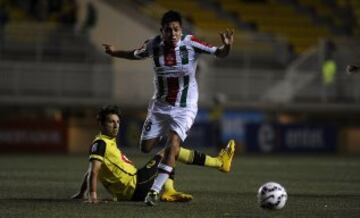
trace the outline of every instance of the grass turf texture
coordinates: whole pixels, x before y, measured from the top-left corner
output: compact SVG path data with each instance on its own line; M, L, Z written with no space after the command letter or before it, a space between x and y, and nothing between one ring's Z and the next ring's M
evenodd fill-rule
M87 167L87 155L81 156L51 155L12 155L0 155L0 217L47 217L106 217L206 217L360 217L360 159L356 157L320 156L239 156L234 161L231 174L224 174L216 170L178 164L176 174L176 186L178 190L194 194L194 201L187 203L161 203L155 207L147 207L141 202L111 202L92 205L78 201L72 201L68 198L78 190L84 171ZM288 195L288 202L284 209L279 211L269 211L259 208L256 197L257 189L266 181L277 181L286 188ZM139 167L143 165L149 156L139 156L129 155ZM100 198L110 198L105 190L100 186Z

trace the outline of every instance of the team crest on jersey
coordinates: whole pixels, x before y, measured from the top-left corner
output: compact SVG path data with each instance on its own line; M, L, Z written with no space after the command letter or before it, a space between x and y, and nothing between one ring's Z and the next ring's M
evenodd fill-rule
M97 151L98 149L98 143L94 143L92 146L91 151L93 153Z
M185 47L185 49L181 49L180 52L180 57L183 58L188 58L188 53L186 49Z
M151 160L146 166L146 168L150 169L151 168L156 164L156 161L155 160Z
M127 163L132 164L132 160L131 162L124 154L121 154L121 157L123 161Z

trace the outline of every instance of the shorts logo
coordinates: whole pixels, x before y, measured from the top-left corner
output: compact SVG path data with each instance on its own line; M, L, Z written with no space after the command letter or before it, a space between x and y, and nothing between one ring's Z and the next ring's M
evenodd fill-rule
M145 124L145 129L146 131L150 131L151 130L152 122L150 121Z
M151 160L146 166L146 168L150 169L151 168L156 164L156 161L155 160Z

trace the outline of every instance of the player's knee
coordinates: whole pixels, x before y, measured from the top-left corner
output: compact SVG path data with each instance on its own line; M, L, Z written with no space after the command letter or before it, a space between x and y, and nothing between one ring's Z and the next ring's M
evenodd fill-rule
M180 144L175 142L176 143L171 143L169 147L168 146L169 151L168 152L172 155L176 157L177 157L180 150Z
M170 144L169 148L171 153L175 153L177 155L178 151L179 152L181 144L182 144L182 142L180 138L177 133L173 132L171 132L169 136L169 146Z

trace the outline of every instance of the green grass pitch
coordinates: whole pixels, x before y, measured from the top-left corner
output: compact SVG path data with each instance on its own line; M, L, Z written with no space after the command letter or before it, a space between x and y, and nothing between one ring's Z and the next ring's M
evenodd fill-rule
M265 156L247 155L241 155L234 160L231 174L225 174L213 169L177 164L176 179L176 186L178 190L194 194L194 201L187 203L161 203L155 207L147 207L141 202L111 202L94 205L87 204L80 201L72 201L68 198L78 190L84 171L87 166L87 155L80 156L60 155L2 155L0 157L0 217L5 218L50 217L102 217L106 218L115 217L247 217L338 217L346 218L351 217L360 217L360 157L352 157L321 155L316 156L288 155ZM269 181L277 181L287 189L288 195L288 202L284 209L279 211L269 211L259 208L256 197L257 190L261 184ZM129 155L139 167L147 160L149 156ZM100 197L110 198L101 186Z

